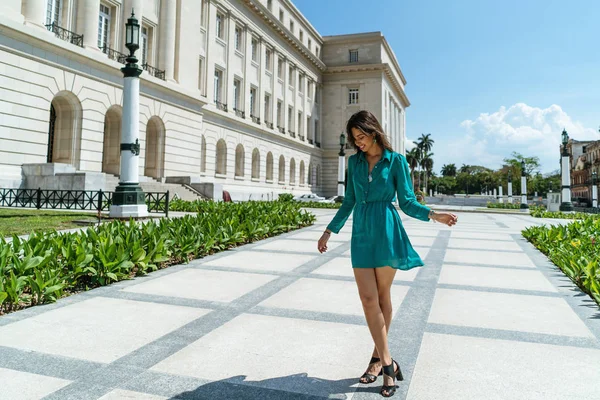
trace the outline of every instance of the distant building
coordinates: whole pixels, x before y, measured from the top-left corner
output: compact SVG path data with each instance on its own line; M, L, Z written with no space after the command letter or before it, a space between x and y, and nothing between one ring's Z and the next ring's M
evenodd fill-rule
M570 161L571 169L570 173L571 179L571 189L573 201L575 205L587 206L591 206L592 202L592 173L595 172L600 175L600 141L580 141L573 139L569 139L567 147L570 157Z

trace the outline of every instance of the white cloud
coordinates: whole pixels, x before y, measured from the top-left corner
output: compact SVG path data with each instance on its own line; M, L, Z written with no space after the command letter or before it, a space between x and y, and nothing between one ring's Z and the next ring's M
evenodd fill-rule
M596 130L584 127L581 123L575 121L557 105L552 105L544 109L533 107L523 103L518 103L508 108L502 107L494 113L482 113L474 120L465 120L460 125L464 133L463 137L449 143L444 152L435 151L438 160L437 169L446 163L483 165L492 168L500 168L503 159L510 156L513 151L519 152L525 156L536 156L540 158L542 172L549 172L559 168L559 149L562 130L566 129L570 137L579 140L600 140L600 135Z
M405 137L405 149L407 153L409 151L416 147L413 140Z

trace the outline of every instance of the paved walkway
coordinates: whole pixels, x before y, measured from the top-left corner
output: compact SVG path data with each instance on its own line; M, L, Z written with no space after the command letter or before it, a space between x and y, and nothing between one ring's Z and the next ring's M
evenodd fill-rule
M357 384L373 349L353 280L349 257L351 223L330 240L330 251L324 255L316 253L316 241L334 211L316 209L319 219L315 226L154 273L149 276L82 293L46 306L36 307L0 317L0 399L257 399L379 399L380 379L372 385ZM395 399L425 400L444 399L600 400L600 313L596 304L582 294L518 233L528 225L542 223L528 216L463 213L459 217L459 225L453 228L404 218L406 229L428 266L398 274L392 289L395 314L389 337L392 353L402 366L406 380L400 383Z

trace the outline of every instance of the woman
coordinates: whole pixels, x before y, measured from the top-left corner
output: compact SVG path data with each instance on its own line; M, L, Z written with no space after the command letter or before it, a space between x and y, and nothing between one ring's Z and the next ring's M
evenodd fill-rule
M392 318L392 308L390 290L397 269L405 270L424 265L422 260L412 247L392 202L397 195L399 205L403 212L412 217L425 221L432 220L452 226L458 221L456 215L447 213L437 213L418 203L415 197L408 164L404 156L394 152L375 116L367 111L359 111L350 118L346 127L349 142L356 148L357 154L350 156L348 163L348 183L343 204L319 240L318 248L321 253L327 251L327 243L332 232L338 234L354 208L354 218L351 243L351 257L354 274L368 326L375 344L373 355L367 370L360 379L360 383L372 383L383 373L384 383L380 393L385 397L392 397L396 392L395 378L403 380L399 365L390 357L387 335Z

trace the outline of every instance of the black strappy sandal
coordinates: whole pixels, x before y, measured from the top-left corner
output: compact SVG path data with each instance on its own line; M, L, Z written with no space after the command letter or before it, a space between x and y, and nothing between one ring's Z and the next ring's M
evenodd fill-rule
M369 384L374 382L377 380L377 376L380 376L384 373L382 371L381 369L379 373L376 377L376 375L370 374L366 372L359 378L359 382L363 384ZM372 357L369 363L369 366L375 363L380 362L380 358Z
M392 363L387 366L383 366L382 369L384 377L384 383L385 381L385 376L392 377L398 381L403 381L403 376L400 367L397 362L392 359ZM380 394L384 397L391 397L395 394L397 386L394 381L394 385L383 385ZM398 371L394 371L394 363L398 367ZM387 394L383 393L387 391Z

